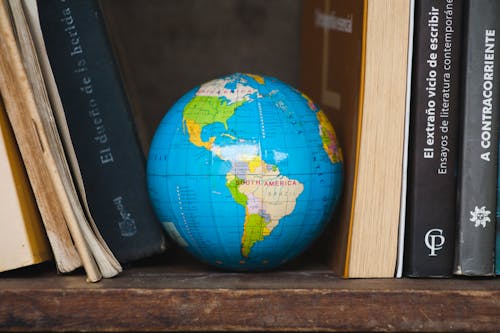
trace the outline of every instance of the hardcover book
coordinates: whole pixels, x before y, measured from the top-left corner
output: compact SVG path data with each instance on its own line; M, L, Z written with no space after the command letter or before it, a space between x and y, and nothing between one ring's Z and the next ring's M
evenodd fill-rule
M88 281L95 282L104 277L111 277L121 271L121 267L98 236L98 232L92 228L82 207L69 169L68 162L59 134L52 107L49 100L42 69L38 57L42 54L36 49L32 34L36 29L32 31L28 21L32 22L30 15L25 14L37 4L29 0L5 0L0 2L0 88L9 120L15 136L52 250L58 271L65 273L83 266L87 274Z
M98 1L39 1L39 15L47 52L64 109L69 131L75 150L85 189L85 193L92 216L105 241L120 262L126 262L146 257L163 251L166 246L166 240L160 225L152 210L147 192L145 176L145 161L135 131L130 109L121 81L104 25Z
M444 277L453 275L454 246L456 211L456 195L458 144L459 100L463 7L463 1L416 0L415 11L415 25L410 115L410 133L406 233L405 240L404 275L414 277Z
M495 274L500 277L500 192L500 174L498 175L497 192L497 200L496 221L496 229L495 260ZM499 171L500 173L500 168Z
M398 234L404 201L405 153L405 139L407 108L408 61L411 51L409 47L412 17L412 1L390 0L376 1L308 0L302 2L302 37L301 90L319 103L334 125L344 154L345 176L343 195L337 215L332 222L327 243L332 244L332 248L327 250L331 255L331 266L335 273L347 277L395 277L398 252Z
M500 2L493 0L467 0L465 7L464 38L464 67L462 71L462 111L458 195L458 219L455 260L455 274L461 275L486 276L494 274L495 221L494 216L496 209L496 190L498 167L498 134L500 73L498 39L500 32Z
M500 169L499 167L499 171L497 183L497 199L496 220L496 229L495 254L495 274L500 277Z

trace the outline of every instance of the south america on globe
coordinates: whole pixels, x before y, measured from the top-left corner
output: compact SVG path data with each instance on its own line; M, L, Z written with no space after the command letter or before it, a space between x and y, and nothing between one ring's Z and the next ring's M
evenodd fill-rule
M173 240L195 257L206 263L226 270L249 271L271 269L289 261L304 251L321 232L331 218L342 191L343 174L342 153L333 127L321 109L302 93L273 77L236 73L207 82L191 90L177 101L162 119L152 140L148 157L147 173L148 189L153 207L164 228Z

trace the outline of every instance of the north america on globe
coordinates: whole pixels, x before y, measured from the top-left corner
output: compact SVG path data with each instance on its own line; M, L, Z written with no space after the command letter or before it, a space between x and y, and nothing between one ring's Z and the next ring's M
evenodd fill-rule
M334 129L324 113L305 95L278 80L271 77L237 73L207 82L187 93L173 106L162 121L153 140L148 159L148 186L154 208L170 236L196 257L217 267L241 270L248 270L272 268L290 260L304 250L317 236L328 221L341 193L342 177L342 157Z

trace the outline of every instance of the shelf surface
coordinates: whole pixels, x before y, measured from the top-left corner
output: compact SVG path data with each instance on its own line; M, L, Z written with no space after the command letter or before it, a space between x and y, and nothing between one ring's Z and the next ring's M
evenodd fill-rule
M163 331L167 330L188 331L367 331L500 331L500 279L340 279L323 267L304 267L264 273L231 273L216 271L200 266L188 267L177 265L146 265L127 268L120 276L93 284L85 282L83 274L57 275L51 269L31 270L0 275L0 331Z

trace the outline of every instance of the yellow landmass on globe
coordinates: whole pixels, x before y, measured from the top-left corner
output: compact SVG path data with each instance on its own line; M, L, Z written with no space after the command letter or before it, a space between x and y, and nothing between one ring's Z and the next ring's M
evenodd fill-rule
M222 133L221 135L222 137L226 137L232 140L236 141L238 138L234 136L227 133Z
M185 125L189 134L189 138L190 142L199 147L203 147L209 150L211 150L214 140L215 142L215 137L210 137L208 141L204 141L201 139L201 135L202 127L195 121L191 119L189 119L185 121Z
M247 74L249 73L245 74L246 75L252 78L257 82L260 84L264 84L265 83L265 79L261 76L253 74Z
M321 138L323 144L323 148L327 154L332 163L342 162L342 155L337 139L335 131L332 125L323 111L319 110L316 114L317 118L319 122L319 134Z
M258 156L254 156L248 160L248 167L250 172L253 173L257 171L257 169L261 170L267 164Z

